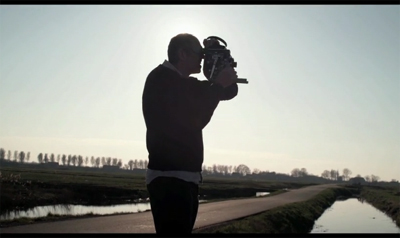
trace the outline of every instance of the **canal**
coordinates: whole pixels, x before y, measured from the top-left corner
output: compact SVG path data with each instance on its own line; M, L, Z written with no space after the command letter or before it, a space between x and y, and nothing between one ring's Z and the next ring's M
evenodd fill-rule
M315 221L314 227L310 233L400 233L400 229L391 218L365 201L354 198L348 198L350 199L336 201L333 205L324 212L319 219Z
M62 204L58 205L38 206L31 209L23 210L7 211L0 215L0 221L17 219L25 217L28 218L34 218L45 217L50 214L55 215L70 215L74 216L90 214L99 215L107 215L119 213L136 213L151 210L150 203L148 202L140 202L138 203L133 203L116 205L100 206L73 205L64 205ZM266 196L270 194L269 192L257 192L256 197ZM199 202L202 203L208 201L206 200L200 199Z

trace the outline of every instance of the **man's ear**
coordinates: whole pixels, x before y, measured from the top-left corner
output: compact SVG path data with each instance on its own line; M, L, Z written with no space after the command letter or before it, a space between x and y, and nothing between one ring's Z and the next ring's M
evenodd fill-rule
M185 61L187 57L187 52L183 49L182 48L178 50L178 55L180 60Z

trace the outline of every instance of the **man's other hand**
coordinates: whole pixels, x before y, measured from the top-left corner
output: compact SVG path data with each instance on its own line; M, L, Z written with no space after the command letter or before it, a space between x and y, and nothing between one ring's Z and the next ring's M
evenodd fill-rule
M234 83L236 82L234 81L238 78L237 73L234 69L233 67L228 66L221 70L221 71L218 75L215 81L216 84L219 84L225 88L229 86Z

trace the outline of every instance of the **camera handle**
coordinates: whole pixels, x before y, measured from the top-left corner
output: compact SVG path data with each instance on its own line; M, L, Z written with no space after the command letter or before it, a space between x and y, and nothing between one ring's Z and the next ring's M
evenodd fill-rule
M210 36L207 38L205 39L208 40L215 39L222 42L225 46L226 48L227 44L223 39L222 39L216 36Z
M237 83L248 84L248 80L245 78L238 78L234 81Z

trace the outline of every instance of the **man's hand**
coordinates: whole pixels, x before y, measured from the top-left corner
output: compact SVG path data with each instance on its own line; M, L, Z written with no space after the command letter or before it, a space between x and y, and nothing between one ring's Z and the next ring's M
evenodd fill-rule
M237 73L234 69L233 67L228 66L221 70L221 71L218 75L215 81L216 84L219 84L225 88L229 86L234 83L236 82L234 81L238 78Z

